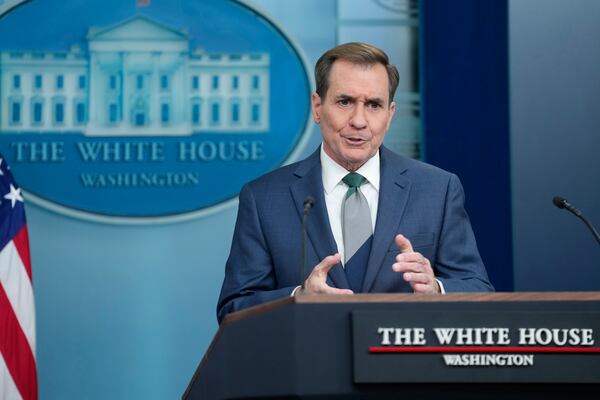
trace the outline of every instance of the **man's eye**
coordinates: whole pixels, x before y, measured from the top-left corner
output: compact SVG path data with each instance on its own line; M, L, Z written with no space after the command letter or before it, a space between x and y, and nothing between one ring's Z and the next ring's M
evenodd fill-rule
M368 107L376 109L379 108L383 107L382 106L380 103L374 102L370 102L369 104L368 102Z
M348 106L350 103L351 102L347 99L341 99L337 102L342 106Z

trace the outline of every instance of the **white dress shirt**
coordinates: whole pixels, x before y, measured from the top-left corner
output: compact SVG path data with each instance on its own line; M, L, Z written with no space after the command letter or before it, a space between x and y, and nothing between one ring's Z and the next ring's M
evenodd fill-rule
M343 265L344 255L344 247L342 229L342 207L344 198L349 186L342 181L342 180L349 172L327 155L321 146L320 156L322 169L322 178L324 190L324 195L331 228ZM380 177L380 160L379 151L355 172L365 177L367 181L361 185L359 189L365 197L370 207L372 228L374 232L378 206L378 201Z

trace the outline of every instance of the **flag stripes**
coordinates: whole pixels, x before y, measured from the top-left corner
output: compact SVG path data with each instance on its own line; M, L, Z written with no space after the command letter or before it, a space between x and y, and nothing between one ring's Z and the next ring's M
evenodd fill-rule
M32 281L31 262L30 258L29 247L28 232L25 226L24 226L13 239L13 242L19 254L21 260L25 268L30 281Z
M23 400L33 400L37 399L37 381L29 379L31 376L35 376L36 374L34 357L26 337L21 328L10 303L3 286L0 286L0 328L3 332L0 336L0 353L1 353L9 373Z
M0 399L19 399L21 398L20 394L11 377L7 367L4 361L3 357L0 356Z
M24 204L21 190L16 183L9 168L0 154L0 400L38 400L38 389L35 354L36 346L35 309L30 254Z
M33 352L35 352L35 321L34 314L30 311L34 309L33 290L30 279L15 243L9 242L0 252L0 282L14 314ZM25 226L22 230L26 229Z

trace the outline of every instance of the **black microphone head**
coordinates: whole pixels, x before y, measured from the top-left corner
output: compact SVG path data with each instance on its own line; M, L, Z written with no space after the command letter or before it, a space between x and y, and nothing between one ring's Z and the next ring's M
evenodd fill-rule
M314 206L315 200L312 196L308 196L304 199L304 203L303 203L305 210L311 209Z
M553 199L553 204L557 207L562 209L566 207L567 200L559 196L555 196Z

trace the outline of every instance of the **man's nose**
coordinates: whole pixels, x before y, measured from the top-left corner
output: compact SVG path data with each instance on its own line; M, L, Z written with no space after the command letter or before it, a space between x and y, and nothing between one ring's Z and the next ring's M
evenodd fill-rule
M366 127L367 125L367 121L365 112L365 108L364 104L360 103L357 103L357 105L351 117L350 123L353 128L358 129L362 129Z

